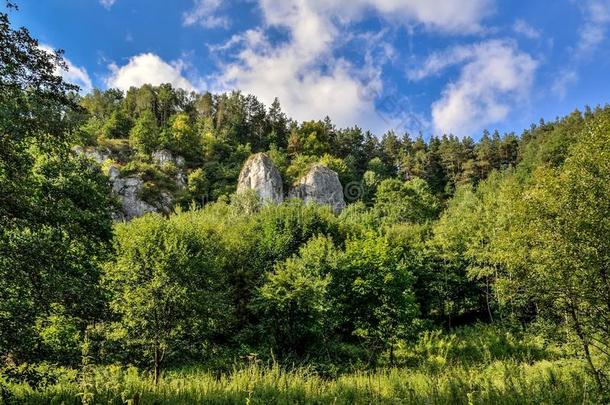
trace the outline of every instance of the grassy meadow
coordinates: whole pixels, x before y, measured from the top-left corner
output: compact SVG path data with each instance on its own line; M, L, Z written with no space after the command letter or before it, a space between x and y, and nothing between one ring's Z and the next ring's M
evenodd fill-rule
M531 364L500 361L474 368L450 367L437 371L421 369L393 368L343 375L335 379L325 379L305 369L286 371L277 366L267 367L252 365L226 375L216 376L208 372L192 370L180 370L167 373L156 387L148 375L140 373L134 368L108 367L96 369L86 390L76 380L68 378L36 391L24 383L10 387L14 403L55 404L103 403L110 404L190 404L195 403L218 404L358 404L378 403L399 404L541 404L569 404L598 403L599 399L594 394L583 364L576 361L544 361Z
M372 403L405 404L573 404L605 403L597 392L584 362L569 355L569 346L548 345L541 337L516 336L489 326L476 326L462 329L449 335L436 332L423 334L416 343L398 347L394 364L371 369L331 372L320 366L281 366L272 361L254 360L235 364L231 371L216 371L198 366L166 370L156 385L150 372L118 365L84 366L79 370L38 364L29 370L20 369L22 375L29 375L31 382L23 382L28 378L15 378L15 384L6 379L2 383L3 403L59 404L191 404L195 403L216 404L368 404Z

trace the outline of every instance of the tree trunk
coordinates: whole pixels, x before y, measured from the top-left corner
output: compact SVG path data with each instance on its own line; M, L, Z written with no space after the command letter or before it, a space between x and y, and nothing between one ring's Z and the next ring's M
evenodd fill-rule
M599 371L595 367L594 363L593 363L586 337L583 331L577 315L576 310L572 304L570 307L570 313L573 320L575 326L575 330L583 348L586 360L596 381L596 384L600 393L604 392L602 379Z
M161 360L161 356L160 349L158 344L155 345L154 356L154 381L155 387L158 383L160 374Z
M489 281L489 277L486 277L486 301L487 309L489 317L490 323L493 323L493 318L490 303L490 298Z

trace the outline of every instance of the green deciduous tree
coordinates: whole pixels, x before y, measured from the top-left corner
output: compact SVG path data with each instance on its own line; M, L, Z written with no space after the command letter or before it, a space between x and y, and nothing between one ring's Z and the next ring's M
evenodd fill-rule
M201 146L199 137L191 124L189 116L184 113L180 113L171 117L169 127L166 131L167 137L165 141L170 149L176 152L192 159L197 157L201 152Z
M373 209L381 223L392 224L404 222L420 223L432 220L438 215L440 208L440 204L438 200L431 192L426 182L418 178L405 182L395 179L388 179L381 182L377 188Z
M264 324L265 333L271 337L281 356L289 353L306 354L312 347L320 344L325 339L330 338L329 312L331 308L331 298L328 292L331 269L336 266L336 251L332 240L327 237L321 236L312 239L299 250L299 254L277 265L272 273L268 274L264 284L259 288L256 303L257 310L261 313Z
M415 330L414 321L419 313L413 290L414 277L408 264L401 260L399 250L391 248L386 238L371 233L360 238L346 241L345 252L339 255L336 270L331 273L332 278L330 288L338 332L350 341L354 339L365 342L372 354L376 355L387 349L392 350L398 339L406 337Z
M216 333L220 333L225 323L223 319L229 312L227 302L224 298L226 292L220 259L222 248L219 242L219 236L214 230L197 220L193 213L171 217L168 221L157 215L149 215L116 228L115 246L118 253L115 259L107 265L104 281L111 294L110 307L118 317L116 327L126 344L152 360L156 381L167 358L179 351L183 353L195 352L207 340Z
M567 161L560 169L542 167L533 172L532 183L513 204L512 226L498 236L496 247L499 260L507 266L508 271L505 277L514 291L521 292L538 304L539 309L561 314L579 342L585 357L600 389L606 389L608 376L604 374L604 364L610 357L610 218L610 127L610 112L606 110L590 121L580 136L579 142L569 149Z
M132 147L141 153L150 154L159 148L161 142L155 116L150 110L144 110L136 121L129 135L129 140Z
M106 178L88 163L71 155L68 148L74 123L70 118L79 111L74 92L78 87L66 83L56 72L57 67L66 68L59 52L51 53L41 48L26 29L12 30L7 14L0 14L0 160L0 298L0 356L9 354L19 361L40 354L40 337L36 330L36 320L48 317L55 304L64 307L66 316L79 318L83 322L99 318L103 307L97 284L99 272L98 264L108 252L111 227L109 189Z
M132 123L130 118L126 116L122 110L118 109L113 111L109 118L104 122L101 132L102 137L108 139L121 138L125 139L128 138Z

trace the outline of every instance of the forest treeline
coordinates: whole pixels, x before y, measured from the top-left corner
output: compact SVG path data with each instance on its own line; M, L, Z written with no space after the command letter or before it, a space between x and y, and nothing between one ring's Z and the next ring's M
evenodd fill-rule
M202 363L226 367L243 358L273 358L282 363L305 363L320 367L373 366L400 363L394 351L424 332L483 322L537 334L546 340L574 346L601 392L608 386L610 321L610 107L599 107L533 126L519 136L484 133L479 141L451 136L429 138L389 132L379 138L358 128L336 129L330 120L296 123L283 114L277 101L268 108L254 97L237 93L215 95L189 93L166 85L94 92L82 97L55 72L62 56L42 50L25 29L13 29L5 13L0 14L0 327L0 357L5 375L16 375L20 364L44 362L70 366L119 363L154 369L157 377L164 367ZM140 174L147 180L150 192L168 186L172 165L159 168L151 164L151 153L164 148L186 157L187 184L173 215L150 214L127 223L113 223L109 180L99 165L70 151L74 144L113 148L124 155L120 169ZM290 183L314 163L321 162L339 173L342 183L357 182L363 189L338 216L327 207L292 200L279 205L261 205L254 196L233 194L241 165L252 152L266 151Z
M123 92L115 89L95 90L78 101L84 110L77 118L79 125L74 132L79 144L115 151L127 173L145 173L158 184L172 184L164 179L172 176L172 167L161 170L152 168L150 155L156 151L167 150L186 158L189 170L188 193L183 193L182 201L216 201L220 196L234 193L241 165L251 153L267 152L274 161L289 186L315 163L322 163L337 172L342 183L359 182L365 189L360 197L368 204L372 202L377 187L384 179L393 178L405 179L420 178L426 181L434 195L444 200L452 196L457 186L465 184L477 184L495 170L502 170L515 165L520 158L521 145L546 125L535 126L520 137L515 135L484 132L477 143L470 136L462 139L449 135L427 139L421 134L416 136L390 131L380 137L358 127L336 128L329 117L319 121L296 122L288 118L277 99L268 108L254 96L235 92L226 94L196 93L174 88L169 84L158 86L146 85Z

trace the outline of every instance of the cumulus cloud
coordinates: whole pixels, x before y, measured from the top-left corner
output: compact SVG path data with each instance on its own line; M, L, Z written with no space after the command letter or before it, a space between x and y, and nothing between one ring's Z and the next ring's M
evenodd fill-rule
M364 3L368 3L369 7L377 8L388 18L397 18L401 20L408 20L420 23L431 29L455 33L468 33L481 31L481 20L493 12L493 2L489 0L417 0L360 0Z
M55 74L60 75L67 82L78 85L80 88L82 93L86 93L92 90L93 86L87 71L84 67L79 67L73 64L68 58L64 57L67 68L67 70L57 66L55 70ZM50 53L54 53L54 49L50 46L42 44L38 48Z
M195 0L193 7L190 11L183 14L183 25L188 26L199 24L206 28L228 28L230 24L228 17L216 15L218 10L222 4L222 0Z
M357 123L378 133L395 125L397 120L378 112L375 103L384 89L381 78L382 64L392 55L392 49L380 38L373 35L359 37L361 48L367 50L364 63L357 65L335 55L336 50L345 40L346 26L374 13L384 19L409 26L419 25L426 29L451 33L455 32L468 33L479 31L481 20L492 11L492 0L355 0L348 2L337 0L259 0L259 6L263 19L263 27L235 35L227 43L214 47L216 51L237 49L236 57L221 66L221 73L215 78L216 90L238 89L255 94L268 104L277 96L288 113L298 120L320 119L329 114L338 125L349 126ZM272 43L266 34L266 28L279 27L289 32L287 41ZM379 47L382 58L367 58L369 47Z
M186 90L192 90L195 88L188 79L184 77L185 64L183 60L178 60L171 63L166 62L158 56L152 53L143 53L130 58L127 64L120 66L114 63L109 65L110 74L106 79L106 85L110 88L118 88L122 90L127 90L133 86L140 86L146 84L157 85L169 83L176 87L182 88Z
M116 0L99 0L99 3L105 8L109 10L114 4L115 4Z
M421 68L410 75L415 78L420 79L439 72L452 65L461 64L461 70L457 80L448 84L443 91L441 98L432 104L432 119L434 128L437 133L451 133L461 136L471 135L475 131L506 118L518 102L526 99L530 91L538 63L528 54L519 50L515 42L502 40L490 40L469 46L459 46L440 53L431 55Z
M282 44L272 44L262 30L251 30L233 38L224 46L239 44L241 47L236 60L223 67L221 75L217 77L217 84L221 90L236 89L255 94L268 104L277 96L286 111L297 120L320 119L329 114L340 125L352 125L359 121L376 129L381 126L372 102L360 96L361 82L355 77L359 72L346 60L334 58L332 54L333 43L338 35L337 29L328 16L306 2L282 2L262 0L261 4L266 24L285 27L290 30L290 41Z
M527 38L532 39L537 39L541 37L541 32L532 26L522 19L517 19L514 24L512 28L515 33L522 35Z
M340 0L311 0L306 2L294 0L283 1L279 0L259 0L262 9L268 21L273 24L280 23L278 19L292 12L298 4L306 3L312 9L321 14L329 15L344 21L361 19L364 14L375 13L386 19L400 24L415 25L420 24L429 29L446 32L459 33L468 33L480 31L482 19L494 11L494 4L492 0L355 0L348 1Z

